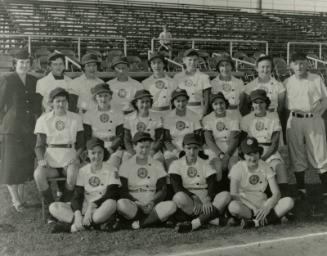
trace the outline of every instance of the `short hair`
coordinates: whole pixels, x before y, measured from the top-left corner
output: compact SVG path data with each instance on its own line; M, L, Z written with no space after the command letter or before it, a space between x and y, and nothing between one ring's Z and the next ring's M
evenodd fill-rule
M265 55L260 57L256 60L256 65L257 67L259 63L263 61L270 61L272 69L273 71L274 67L273 58L269 55Z
M293 54L292 54L291 58L291 62L294 62L298 60L307 60L307 57L305 53L301 52L297 52Z

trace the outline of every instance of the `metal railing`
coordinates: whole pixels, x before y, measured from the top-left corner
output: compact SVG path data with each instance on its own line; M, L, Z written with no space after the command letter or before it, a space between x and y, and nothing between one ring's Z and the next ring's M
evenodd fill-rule
M318 63L320 63L326 65L327 63L327 62L319 59L308 56L307 55L307 59L308 59L314 62L314 66L316 70L318 67Z
M81 65L69 57L67 56L65 56L65 67L67 71L69 64L70 63L71 63L80 69L81 69ZM63 53L57 50L54 50L54 52L61 54L65 55Z
M235 61L235 71L238 72L238 67L240 63L248 65L252 67L255 67L255 64L247 61L232 57L231 59L234 61ZM222 54L214 53L213 52L212 56L220 57L221 55Z
M287 43L287 63L289 66L290 58L290 49L291 45L303 45L318 46L319 48L319 59L322 59L322 46L327 46L327 43L321 42L300 42L292 41Z

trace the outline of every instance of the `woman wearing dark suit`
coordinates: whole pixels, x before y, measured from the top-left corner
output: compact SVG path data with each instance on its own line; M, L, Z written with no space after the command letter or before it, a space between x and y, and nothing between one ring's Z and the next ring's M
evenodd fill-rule
M7 184L11 197L13 205L18 212L22 212L24 208L23 195L23 183L33 177L34 165L34 155L35 137L33 133L36 119L41 113L41 103L42 99L40 95L36 93L36 84L37 78L27 73L30 68L31 61L27 50L21 48L14 56L13 64L15 71L5 75L0 78L0 115L1 155L0 184Z

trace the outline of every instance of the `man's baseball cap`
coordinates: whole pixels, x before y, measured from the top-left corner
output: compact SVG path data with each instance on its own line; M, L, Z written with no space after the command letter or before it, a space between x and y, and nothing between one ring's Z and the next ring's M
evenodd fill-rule
M144 89L140 90L136 91L136 92L132 101L133 102L134 102L139 99L146 97L150 97L151 98L153 97L149 91Z
M129 63L126 57L124 56L115 56L112 61L111 68L114 69L116 65L120 64L124 64L129 65Z
M293 54L292 54L291 58L291 62L294 62L298 60L307 60L307 55L301 52L297 52Z
M263 148L259 146L258 141L253 137L246 137L241 143L241 150L243 154L261 153L263 152Z
M68 91L67 91L64 89L60 87L58 87L54 89L50 92L49 97L49 102L53 102L54 99L59 96L63 96L66 97L67 100L69 100L69 95Z
M199 56L199 54L197 50L192 48L193 49L189 49L184 52L183 57L196 56L200 57Z
M149 60L148 60L150 64L152 60L157 59L161 59L163 63L164 61L165 63L165 59L163 55L156 52L153 52L150 56Z
M210 97L210 104L212 104L216 99L220 99L224 100L227 108L228 108L229 104L228 100L227 100L222 92L217 92L219 93L211 94Z
M111 96L113 93L110 88L108 84L104 83L99 83L101 84L98 84L91 89L91 91L92 95L96 95L102 93L109 93Z
M11 53L11 55L13 58L20 59L29 59L30 57L30 55L27 49L28 48L20 48L16 50Z
M153 139L152 139L150 134L145 132L138 132L134 135L133 139L133 143L135 144L141 141L153 141Z
M102 141L102 140L98 138L93 137L91 138L87 141L86 146L87 150L92 150L94 147L99 146L103 148L103 149L105 148L104 145L104 141Z
M185 98L189 99L189 97L186 90L184 89L183 89L178 88L174 90L171 95L171 101L175 100L177 97L182 96L187 97Z
M90 63L99 63L98 56L96 54L92 53L88 53L84 55L83 55L81 60L81 64L84 65Z
M59 58L63 59L64 61L65 59L65 55L61 53L55 52L51 53L50 53L48 57L48 61L50 64L50 62Z
M266 91L262 89L258 89L253 91L250 93L250 98L252 102L258 99L260 99L268 103L269 101L270 103L270 100L268 96L267 95Z
M186 145L195 144L199 146L202 146L203 145L201 137L198 135L193 133L189 133L185 135L183 139L183 145Z

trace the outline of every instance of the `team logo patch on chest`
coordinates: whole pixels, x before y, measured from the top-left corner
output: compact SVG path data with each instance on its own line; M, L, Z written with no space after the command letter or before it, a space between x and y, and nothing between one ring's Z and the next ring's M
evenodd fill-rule
M104 113L99 116L101 117L99 117L101 122L103 123L107 123L109 120L109 115L105 113Z
M142 132L144 132L146 129L146 124L143 122L138 122L136 126L137 131Z
M223 91L228 92L230 92L232 90L232 86L228 83L223 83L222 87Z
M177 121L176 124L176 129L180 131L184 130L186 126L185 122L181 121Z
M118 94L119 97L121 98L125 98L127 95L127 91L124 89L119 89Z
M257 121L255 124L255 129L258 131L262 131L265 127L264 126L264 122L260 121Z
M189 167L187 171L187 175L191 178L194 178L197 174L197 169L193 167Z
M162 89L166 86L165 85L164 81L160 80L156 81L155 84L156 88L161 90Z
M193 81L189 79L188 79L184 81L184 85L187 87L192 87L193 85Z
M140 168L137 170L137 174L139 178L143 179L147 177L148 173L147 169L145 168Z
M59 120L57 122L56 120L55 126L56 130L61 131L65 129L65 123L63 121Z
M88 180L90 186L95 187L99 186L100 184L100 180L97 176L93 176L89 178L89 182Z
M258 183L260 179L258 175L251 175L249 178L249 182L251 185L255 185L258 184Z
M226 127L225 123L220 121L216 123L216 129L219 131L223 131Z

